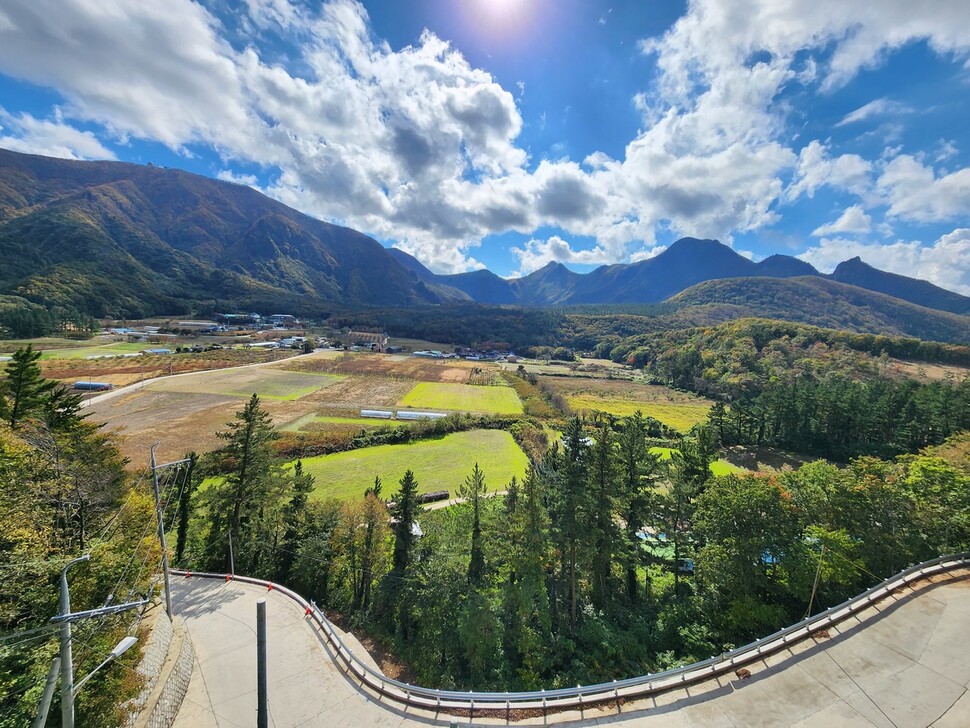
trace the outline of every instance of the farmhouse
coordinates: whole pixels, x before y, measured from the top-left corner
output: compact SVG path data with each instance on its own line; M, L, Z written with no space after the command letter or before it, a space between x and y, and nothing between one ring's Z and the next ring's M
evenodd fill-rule
M352 345L364 348L368 348L372 351L381 352L385 352L388 344L388 337L386 333L364 332L350 331L346 338L350 341Z

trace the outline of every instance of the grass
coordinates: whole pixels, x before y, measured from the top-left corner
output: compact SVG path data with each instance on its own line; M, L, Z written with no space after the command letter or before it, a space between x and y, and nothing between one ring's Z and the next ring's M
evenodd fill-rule
M152 345L143 343L129 343L120 342L108 344L70 348L43 349L41 360L54 359L83 359L90 356L111 356L124 354L137 353L149 348L169 348L165 345Z
M328 416L309 414L281 428L284 431L298 431L312 428L317 425L353 425L363 429L369 429L401 423L395 420L387 420L371 418Z
M527 458L508 432L497 430L474 430L446 435L440 439L424 440L404 445L385 445L305 459L302 468L316 478L315 497L344 499L361 496L366 488L373 484L375 476L381 476L386 498L398 490L398 482L408 468L414 471L420 493L446 489L454 497L458 485L464 482L476 461L484 472L489 491L503 490L513 476L523 479L528 465Z
M464 384L433 382L420 382L399 402L398 406L419 409L444 410L498 414L519 414L523 412L522 404L513 388L506 386L477 386Z
M32 339L12 339L0 340L0 354L7 354L15 352L19 348L31 345L35 351L39 350L44 351L55 349L77 348L80 346L85 346L89 340L70 339L57 337L41 337Z
M695 425L706 421L710 406L706 404L690 403L647 402L586 394L573 394L566 397L569 406L575 411L579 412L596 410L623 417L632 415L638 410L645 416L651 417L681 432L687 432Z
M254 368L238 371L230 370L201 373L192 377L169 379L153 384L151 388L159 391L182 392L248 397L255 393L264 399L277 400L295 400L315 392L342 379L338 376L310 373L290 372L268 367L266 368Z
M714 476L721 476L736 473L746 472L744 468L739 467L731 463L724 459L720 459L711 463L709 467ZM661 460L667 460L671 459L672 455L676 450L673 448L657 447L653 447L649 450L651 454L659 455Z

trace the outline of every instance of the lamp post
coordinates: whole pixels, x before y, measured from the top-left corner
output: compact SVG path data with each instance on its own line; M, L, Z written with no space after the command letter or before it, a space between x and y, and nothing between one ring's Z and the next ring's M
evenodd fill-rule
M82 685L90 679L94 673L129 649L137 642L135 637L126 637L113 649L108 658L76 685L74 683L72 652L72 622L77 620L119 613L143 606L149 602L149 598L137 601L73 613L71 611L67 572L72 565L89 560L91 555L86 554L68 562L61 571L60 590L60 613L52 618L51 622L60 624L61 702L62 728L74 728L74 697Z

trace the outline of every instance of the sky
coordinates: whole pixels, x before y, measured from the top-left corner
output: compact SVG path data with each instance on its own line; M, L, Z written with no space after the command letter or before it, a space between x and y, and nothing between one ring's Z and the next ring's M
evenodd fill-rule
M306 2L299 0L5 0L0 7L0 148L77 159L108 159L168 166L250 186L314 217L352 227L412 254L437 273L452 273L486 267L505 277L526 274L556 260L582 273L600 265L649 259L683 236L719 239L755 261L775 253L799 256L825 272L856 255L872 265L970 295L970 3L965 0L629 0L338 0Z

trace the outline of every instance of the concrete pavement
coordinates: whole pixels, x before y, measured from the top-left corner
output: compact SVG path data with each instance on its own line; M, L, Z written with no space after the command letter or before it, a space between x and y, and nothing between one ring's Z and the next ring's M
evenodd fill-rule
M962 571L959 578L936 577L938 582L905 589L829 631L829 637L810 639L750 667L751 679L723 678L615 708L592 708L525 720L520 724L614 725L632 728L736 728L790 726L801 728L873 727L880 728L968 728L970 719L970 572ZM196 670L176 723L177 728L255 725L255 600L266 597L269 635L269 704L271 725L279 727L314 726L366 726L469 725L468 718L439 717L384 701L362 689L333 663L325 640L304 618L303 611L285 596L252 585L176 577L173 588L174 609L186 622L197 656ZM474 719L474 725L505 725L505 719ZM347 644L361 657L367 654L350 635Z

